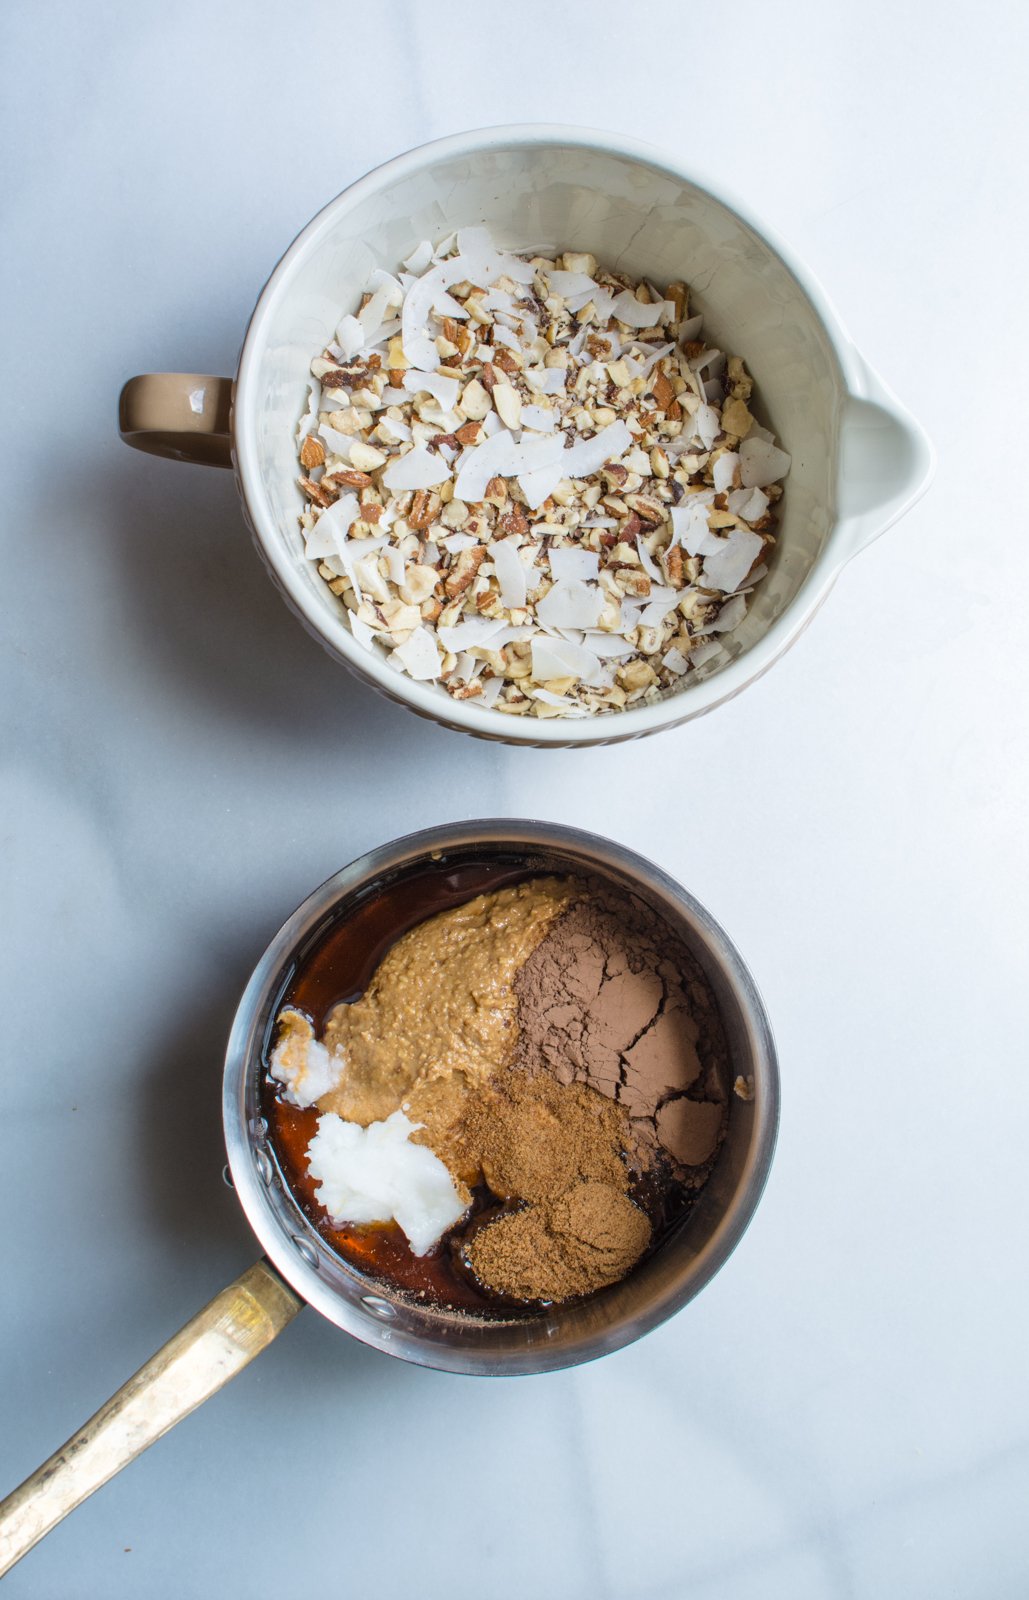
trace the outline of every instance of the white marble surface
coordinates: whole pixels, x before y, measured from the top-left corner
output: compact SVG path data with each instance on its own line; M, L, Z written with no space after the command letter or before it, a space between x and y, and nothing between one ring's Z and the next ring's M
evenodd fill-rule
M785 1110L775 1170L759 1216L729 1267L688 1311L640 1344L585 1370L530 1381L461 1381L371 1354L307 1312L253 1368L68 1520L8 1579L11 1598L304 1594L619 1600L1004 1600L1029 1590L1025 1204L1026 534L1021 478L1027 342L1024 72L1028 20L1020 0L757 4L641 12L607 2L209 4L41 3L5 11L4 486L3 899L6 1077L0 1380L0 1488L25 1476L206 1298L252 1259L255 1245L220 1174L219 1073L225 1030L249 968L283 915L334 867L388 836L459 815L526 814L580 822L651 853L704 900L738 940L764 990L781 1048ZM910 517L851 566L806 637L768 677L709 719L641 745L578 754L506 751L429 727L350 682L285 613L249 547L228 475L147 460L119 445L113 407L123 377L144 369L231 370L251 302L281 249L322 201L392 152L458 127L535 118L615 126L681 151L768 216L822 277L862 349L931 431L942 458L936 488Z

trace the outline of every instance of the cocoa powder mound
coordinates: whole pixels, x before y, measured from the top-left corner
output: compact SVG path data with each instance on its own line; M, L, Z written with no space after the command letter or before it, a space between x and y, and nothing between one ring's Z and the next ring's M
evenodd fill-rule
M590 881L583 896L555 920L515 978L520 1038L515 1063L528 1071L550 1073L559 1083L591 1086L626 1110L645 1164L661 1150L680 1168L704 1168L718 1150L727 1114L727 1048L715 998L697 962L667 924L637 898Z

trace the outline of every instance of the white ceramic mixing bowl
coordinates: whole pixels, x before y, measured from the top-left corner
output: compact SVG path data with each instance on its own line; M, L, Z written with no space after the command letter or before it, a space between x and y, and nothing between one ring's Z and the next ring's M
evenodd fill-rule
M260 553L289 603L324 646L365 681L424 716L476 735L520 744L567 746L616 742L675 726L731 698L770 667L804 629L846 563L902 515L928 487L934 462L927 437L857 353L818 284L776 237L737 203L701 184L690 164L620 136L554 125L487 129L438 140L392 160L349 187L316 217L289 248L264 289L247 330L234 391L229 380L177 374L133 379L122 394L122 434L129 442L156 453L234 464L242 498ZM607 267L664 283L685 278L710 341L744 357L757 383L757 411L792 456L776 552L742 625L725 640L728 660L691 673L687 682L657 702L582 720L519 718L449 696L441 686L413 681L354 640L342 607L305 558L297 519L304 503L297 484L296 425L307 404L310 361L329 342L343 310L352 310L373 268L395 269L423 238L435 240L473 224L484 224L504 248L551 253L564 249L591 252Z

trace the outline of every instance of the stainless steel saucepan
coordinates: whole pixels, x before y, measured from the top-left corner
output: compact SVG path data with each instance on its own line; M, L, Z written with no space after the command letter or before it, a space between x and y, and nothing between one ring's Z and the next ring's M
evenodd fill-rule
M224 1075L224 1129L232 1184L266 1255L211 1301L108 1401L105 1406L0 1506L0 1574L6 1571L63 1517L249 1363L307 1304L368 1345L408 1361L456 1373L487 1375L539 1374L590 1360L633 1342L676 1312L697 1294L727 1260L754 1213L767 1177L775 1143L779 1094L776 1055L765 1010L747 968L723 930L694 898L652 863L604 838L553 824L502 819L429 829L374 850L334 875L310 895L274 937L249 981L230 1032ZM730 1074L751 1080L753 1099L732 1098L727 1136L710 1179L683 1224L624 1281L579 1303L554 1307L533 1318L492 1324L405 1300L366 1279L331 1251L286 1188L270 1150L267 1126L260 1109L260 1084L267 1047L280 1002L303 954L332 923L409 873L497 857L513 861L528 857L544 871L595 874L641 897L672 926L702 965L720 1006L730 1049Z

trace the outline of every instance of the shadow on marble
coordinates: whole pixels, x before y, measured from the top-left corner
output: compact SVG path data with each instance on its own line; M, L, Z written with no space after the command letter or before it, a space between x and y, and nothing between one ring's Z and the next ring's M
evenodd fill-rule
M300 757L308 749L323 755L327 738L361 754L362 760L410 759L458 738L382 698L332 660L287 608L265 570L243 520L232 477L228 472L148 458L124 448L109 461L110 470L94 484L94 511L98 535L111 541L113 575L124 582L126 642L136 663L161 679L161 693L184 695L200 716L254 725L272 748ZM462 738L461 749L478 748L486 759L487 747Z
M180 1002L162 1030L160 1045L151 1054L139 1094L137 1141L142 1176L138 1205L148 1229L179 1262L195 1255L198 1263L213 1252L221 1259L232 1244L252 1245L255 1259L261 1253L232 1191L222 1177L226 1161L221 1120L221 1095L224 1052L240 990L247 979L242 961L239 974L223 974L208 996Z

